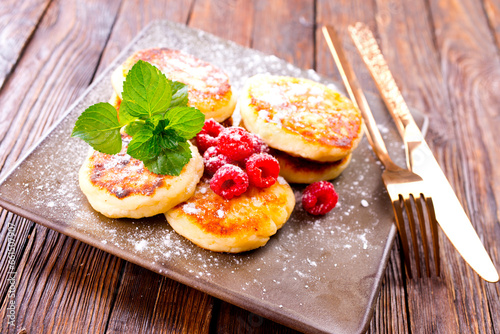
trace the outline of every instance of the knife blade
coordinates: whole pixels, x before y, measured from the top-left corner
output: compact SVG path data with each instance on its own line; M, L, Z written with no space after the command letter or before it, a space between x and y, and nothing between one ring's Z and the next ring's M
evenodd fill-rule
M468 264L485 280L491 282L497 282L500 278L498 273L455 193L442 170L424 139L409 110L399 90L376 41L371 31L365 24L359 22L348 29L356 47L374 80L381 94L383 99L395 122L399 132L405 141L408 165L411 170L419 175L428 183L432 185L429 189L433 200L437 221L446 236Z

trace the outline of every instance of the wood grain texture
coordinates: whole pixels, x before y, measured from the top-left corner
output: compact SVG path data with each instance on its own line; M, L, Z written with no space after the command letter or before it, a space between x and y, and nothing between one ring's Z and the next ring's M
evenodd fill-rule
M252 1L240 0L235 1L231 0L216 1L202 0L197 0L194 4L192 12L189 19L189 26L193 28L198 28L218 36L235 42L245 46L250 46L252 30L254 21L254 5Z
M398 239L396 239L395 244L392 250L387 268L381 285L380 294L376 304L372 320L366 333L407 333L409 328L406 300L405 281L406 276L402 274L405 268L401 266L402 262L401 258L402 250Z
M500 2L492 0L484 0L484 9L488 18L488 23L494 37L496 44L497 49L500 53Z
M122 1L120 9L115 21L107 44L97 70L97 74L100 74L131 41L139 32L151 22L155 20L165 19L181 23L187 23L194 0L161 0L157 1L151 0L134 0L132 1Z
M18 63L16 71L0 92L0 119L4 120L1 125L0 132L5 132L0 147L0 170L11 165L64 113L69 105L83 92L93 77L97 63L107 38L102 32L110 29L111 23L107 18L116 16L118 1L102 2L89 2L85 5L79 3L54 1L49 8L26 50L25 55Z
M0 5L0 39L1 43L0 52L0 89L15 66L21 55L23 50L31 37L51 0L24 0L20 1L14 0L3 0ZM2 134L0 131L0 141L2 138ZM0 118L0 124L3 122Z
M299 67L306 69L310 69L314 67L314 59L315 37L314 31L315 25L314 6L314 2L306 0L296 0L292 1L282 0L270 1L258 0L254 2L255 6L254 11L254 22L251 47L269 54L273 54Z
M0 240L3 241L0 248L0 252L2 255L0 258L0 268L3 268L0 272L0 295L3 301L6 298L7 292L11 285L11 282L7 280L12 276L10 267L13 260L16 269L24 251L32 223L20 217L0 208L0 222L2 227L0 236ZM15 257L11 260L11 256Z
M442 144L453 145L454 137L449 135L449 130L452 126L452 119L448 113L447 89L442 80L440 69L440 56L435 47L432 26L431 15L424 2L416 2L400 4L396 4L392 1L377 1L377 28L381 37L380 42L382 51L388 62L398 84L409 105L420 110L429 116L431 124L427 138L431 141L440 140L440 148L446 154L448 147ZM448 274L444 271L441 278L424 279L408 281L406 285L407 305L410 323L409 330L413 332L417 329L427 333L439 331L450 332L457 332L456 311L453 306L453 294L445 278ZM452 246L441 236L441 251L442 265L445 269L447 262L443 255L454 251ZM426 76L426 81L413 78ZM432 110L443 110L443 113L433 113ZM423 308L422 305L432 305L433 307ZM427 319L435 319L432 323Z
M104 18L114 16L118 8L118 2L88 2L84 5L75 3L53 1L49 7L25 49L23 56L17 63L16 69L0 93L0 97L2 118L8 121L1 126L7 131L0 144L0 166L6 169L51 126L90 83L107 38L102 32L110 29L110 22ZM33 223L17 218L2 218L4 225L12 219L16 221L16 236L19 248L24 250L23 259L19 264L16 299L17 311L16 328L7 325L6 318L2 318L3 332L12 331L26 327L32 332L54 332L64 328L70 332L98 332L105 328L107 312L103 309L109 308L112 301L111 294L119 276L106 272L106 268L116 266L116 259L105 253L92 256L95 249L38 226L38 241L30 243L26 237L33 227ZM103 272L103 276L88 275L88 271ZM3 278L7 269L2 265L1 272ZM5 312L5 293L1 312ZM8 253L2 253L2 264ZM89 256L95 260L87 263ZM3 238L2 245L8 242Z
M210 296L140 267L126 262L122 280L117 293L116 301L113 307L113 311L109 319L107 333L209 333L213 300Z
M463 196L467 191L468 184L464 174L469 172L456 168L465 157L457 153L462 152L456 148L464 139L474 135L470 133L466 135L460 133L458 127L466 123L469 131L473 129L477 138L477 128L456 114L451 95L464 96L463 84L473 79L474 73L469 73L461 77L460 84L447 82L446 72L450 65L449 50L451 40L443 41L443 48L439 48L439 38L434 32L442 32L441 24L448 26L452 16L453 8L443 9L443 5L437 5L427 8L424 3L410 2L397 6L391 1L377 1L377 10L389 13L385 19L378 21L378 31L382 38L382 49L401 88L409 104L421 109L430 116L430 129L428 139L441 165L445 167L445 172L457 190L460 198L467 210L467 199ZM441 239L442 250L441 254L444 270L441 279L410 281L407 287L408 295L408 305L411 322L411 330L422 330L429 333L438 331L449 332L466 332L471 331L488 332L492 330L486 304L487 297L484 290L484 283L463 262L446 238L442 234ZM459 52L467 52L471 49L474 38L467 38L465 31L477 31L476 23L458 22L453 30L455 37L463 42ZM473 16L481 13L477 6L475 11L471 9L466 10L456 17L486 22ZM471 278L471 284L466 290L457 288L456 281L462 274ZM464 318L464 314L476 314L470 319ZM438 7L443 11L437 16L434 9ZM468 305L470 309L464 309L461 305ZM477 72L481 66L473 66ZM418 77L427 80L413 80ZM471 319L476 318L481 319L477 322ZM439 22L446 18L447 23ZM431 305L427 309L422 305ZM427 319L436 319L433 323ZM468 115L475 115L469 110ZM479 160L474 159L474 166ZM417 11L423 14L416 16ZM488 33L486 28L482 33Z
M31 236L22 260L18 268L19 282L16 294L16 326L9 326L5 317L2 318L2 333L16 333L24 327L29 333L52 333L57 332L80 333L103 332L106 326L106 322L112 301L111 297L118 281L118 275L113 275L114 269L119 263L115 257L70 238L37 225ZM102 272L98 277L88 273L97 271ZM4 301L0 314L4 314L6 305ZM92 258L97 261L88 261Z
M324 25L330 25L336 30L342 41L346 56L349 60L358 78L358 80L364 90L375 92L376 88L369 74L363 70L364 66L350 38L347 30L349 25L353 24L359 21L364 23L376 33L376 20L374 14L376 11L375 1L358 0L354 1L338 1L318 0L316 4L316 68L317 72L342 84L342 81L327 45L321 30Z
M442 56L442 73L449 90L449 98L453 113L453 118L460 121L455 123L454 133L456 137L460 160L455 161L460 178L457 186L461 200L472 221L475 228L498 269L500 262L498 251L500 247L499 211L500 200L499 196L500 172L496 167L500 159L498 148L500 137L497 129L500 124L500 117L498 90L500 75L500 61L497 47L483 7L479 2L463 0L450 3L431 2L431 6L436 33L436 44ZM453 268L456 273L456 279L467 277L466 285L468 289L459 289L455 286L455 305L458 311L461 330L494 333L500 330L498 319L494 320L488 314L499 314L500 297L498 284L487 284L479 278L460 260Z
M215 321L216 328L215 332L220 334L243 333L278 333L283 334L288 333L292 334L299 333L289 328L281 325L255 314L234 306L225 302L220 302L218 315Z

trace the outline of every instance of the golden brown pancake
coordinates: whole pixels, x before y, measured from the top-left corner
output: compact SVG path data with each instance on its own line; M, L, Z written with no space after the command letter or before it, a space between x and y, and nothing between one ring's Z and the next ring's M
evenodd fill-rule
M319 162L293 156L281 151L273 149L270 153L276 157L280 165L280 175L286 179L289 183L303 183L308 184L319 181L335 179L337 177L346 169L350 162L352 155L350 154L340 160L332 162Z
M297 78L266 75L257 75L248 80L238 103L243 123L249 131L259 135L269 146L293 155L316 161L329 162L337 161L347 156L356 148L362 137L362 117L360 112L348 99L324 85L310 80Z
M288 219L295 205L295 199L293 191L281 176L274 185L268 188L258 188L251 186L240 196L227 200L216 194L210 189L209 180L205 178L199 183L193 196L187 201L176 206L165 214L168 221L174 230L200 247L214 251L237 253L257 248L266 244L269 239Z
M79 176L79 182L82 192L86 195L89 202L95 210L110 218L119 218L123 217L138 218L152 216L165 212L174 206L188 199L194 192L195 188L203 173L203 161L196 147L190 144L192 157L179 176L158 175L149 171L142 162L129 156L126 151L130 137L122 134L123 147L121 152L115 155L109 155L92 150L80 169Z
M140 50L130 57L120 66L113 73L111 79L115 91L120 97L123 90L123 83L128 72L139 59L150 63L158 68L168 79L181 82L189 86L188 97L188 105L197 108L206 115L206 118L213 118L217 121L221 122L228 118L232 115L236 102L236 98L232 92L228 76L220 69L211 64L196 58L193 56L180 51L163 48L151 48L153 49Z

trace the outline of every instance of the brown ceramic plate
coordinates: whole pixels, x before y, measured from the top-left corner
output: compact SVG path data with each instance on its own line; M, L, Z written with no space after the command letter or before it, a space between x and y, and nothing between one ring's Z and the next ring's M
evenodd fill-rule
M369 148L365 138L353 155L351 165L334 183L340 198L338 206L328 215L318 218L306 214L299 204L287 224L261 249L237 255L213 253L199 248L174 232L162 215L147 219L109 219L93 211L78 186L78 170L88 150L88 145L78 139L70 139L70 133L79 114L91 104L107 100L111 95L110 72L135 50L159 46L183 50L220 67L229 74L234 90L238 91L249 76L263 72L308 78L328 84L334 84L311 71L301 70L279 59L171 22L161 21L148 26L122 53L115 61L71 108L66 115L0 182L0 206L40 224L82 241L129 261L290 327L308 332L360 333L366 331L395 234L391 207L381 179L381 167ZM394 158L403 165L403 149L397 133L379 100L370 98L373 111ZM298 204L302 187L294 187Z

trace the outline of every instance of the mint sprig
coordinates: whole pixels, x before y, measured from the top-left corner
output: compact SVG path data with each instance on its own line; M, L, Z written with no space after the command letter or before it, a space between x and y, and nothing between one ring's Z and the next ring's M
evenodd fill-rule
M134 158L142 161L149 170L157 174L172 175L179 175L191 158L191 152L187 141L195 136L203 127L205 116L198 109L187 106L188 98L188 88L185 84L167 79L157 68L146 62L139 60L128 73L123 86L122 101L118 112L110 103L98 103L89 107L81 114L76 122L71 136L81 138L99 152L110 154L116 154L121 151L122 145L120 129L124 127L124 131L132 137L126 152Z
M89 107L78 118L73 129L72 136L81 138L93 147L103 153L112 154L120 152L122 145L120 130L121 126L117 117L117 111L110 103L98 103Z

